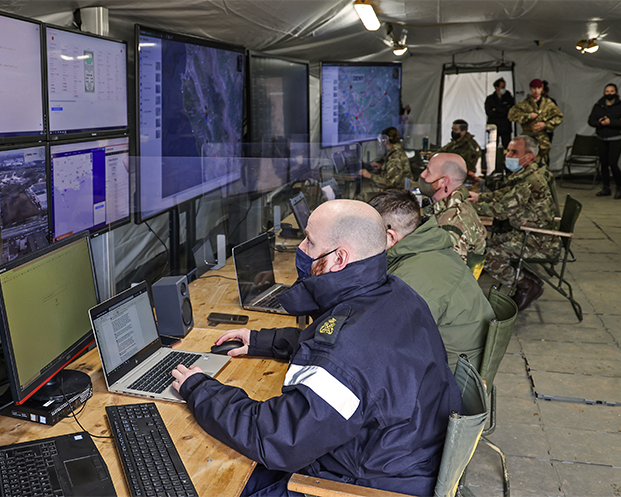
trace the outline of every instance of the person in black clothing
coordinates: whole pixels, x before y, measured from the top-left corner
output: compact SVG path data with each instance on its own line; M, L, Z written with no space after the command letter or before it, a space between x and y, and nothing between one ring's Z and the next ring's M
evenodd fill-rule
M611 83L605 86L604 96L597 101L593 108L588 120L589 125L596 128L598 139L598 151L600 162L603 187L596 195L601 196L611 196L610 170L616 184L615 199L621 199L621 172L619 168L619 158L621 154L621 103L616 85Z
M485 110L488 118L487 123L496 125L498 134L502 142L503 148L506 150L511 139L511 123L507 116L509 110L515 103L514 98L506 88L506 84L505 79L501 78L492 83L496 91L487 97L485 103Z

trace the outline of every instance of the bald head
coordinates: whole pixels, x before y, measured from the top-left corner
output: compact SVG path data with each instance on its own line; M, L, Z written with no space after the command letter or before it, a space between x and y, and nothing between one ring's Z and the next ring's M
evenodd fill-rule
M439 172L450 179L451 183L457 185L453 190L462 184L465 180L467 176L467 167L465 161L460 155L452 153L439 153L432 157L430 164L434 161L434 167L437 167Z
M431 158L426 168L421 174L419 180L419 187L422 193L431 198L435 202L450 195L455 190L461 186L467 177L467 168L464 159L459 155L451 153L438 153Z
M383 252L386 246L386 232L383 220L377 211L369 205L363 202L343 199L326 202L317 207L309 219L309 226L307 230L314 233L322 238L327 247L346 247L351 253L349 262L352 262L365 259Z

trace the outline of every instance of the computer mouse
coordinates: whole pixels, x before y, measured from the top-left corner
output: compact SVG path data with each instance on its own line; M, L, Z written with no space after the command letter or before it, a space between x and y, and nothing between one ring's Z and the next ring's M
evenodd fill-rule
M226 355L228 351L237 348L244 346L244 342L237 340L230 340L226 341L219 345L215 345L211 347L211 353L218 354Z

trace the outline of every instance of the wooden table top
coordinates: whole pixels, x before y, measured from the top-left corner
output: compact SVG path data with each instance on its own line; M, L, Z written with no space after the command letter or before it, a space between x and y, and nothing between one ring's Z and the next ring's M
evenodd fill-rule
M239 495L252 471L255 463L205 433L195 420L186 404L161 401L155 401L168 430L200 496L235 496ZM208 327L207 316L211 311L249 315L249 321L246 326L252 329L292 326L297 326L295 317L242 310L240 305L232 260L228 260L226 266L216 271L210 271L190 285L190 294L193 307L194 329L174 348L193 351L207 351L219 335L234 326L220 324L216 327ZM265 400L280 394L287 366L287 362L260 358L243 357L231 359L217 377L223 383L243 388L254 400ZM125 395L111 394L107 391L97 350L93 349L68 366L87 373L92 377L93 395L77 418L84 428L93 435L111 436L105 413L105 405L141 403L149 400ZM4 445L82 431L73 418L67 418L52 426L0 416L0 445ZM113 440L92 437L106 462L119 496L130 496ZM274 264L277 282L291 284L296 278L294 259L295 245L287 244L287 252L276 252Z

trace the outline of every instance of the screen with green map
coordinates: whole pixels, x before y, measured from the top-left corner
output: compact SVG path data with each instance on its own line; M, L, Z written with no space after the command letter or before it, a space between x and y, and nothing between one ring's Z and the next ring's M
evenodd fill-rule
M386 128L398 125L401 91L401 65L397 63L335 63L323 62L321 73L321 122L322 148L374 139Z

